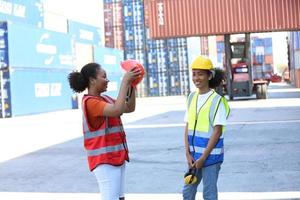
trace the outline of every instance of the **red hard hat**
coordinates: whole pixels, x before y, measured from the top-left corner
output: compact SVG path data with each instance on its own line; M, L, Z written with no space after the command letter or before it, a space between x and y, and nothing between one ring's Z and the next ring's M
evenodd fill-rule
M123 69L127 72L133 68L133 67L137 67L139 68L141 72L141 76L133 81L131 85L134 87L141 82L145 73L144 66L143 68L142 64L135 60L129 59L128 60L122 61L121 64L122 69Z

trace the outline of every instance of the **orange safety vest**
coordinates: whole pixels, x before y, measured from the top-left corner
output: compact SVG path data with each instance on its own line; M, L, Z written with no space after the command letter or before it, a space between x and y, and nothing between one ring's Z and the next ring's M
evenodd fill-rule
M128 150L126 141L126 137L120 117L106 117L104 122L99 129L93 130L90 126L87 119L86 105L86 101L91 98L98 99L101 97L96 97L85 95L82 100L83 120L84 146L87 152L89 168L91 171L96 168L100 164L108 164L116 166L122 165L125 161L125 160L129 161ZM101 96L107 103L114 103L114 100L107 96Z

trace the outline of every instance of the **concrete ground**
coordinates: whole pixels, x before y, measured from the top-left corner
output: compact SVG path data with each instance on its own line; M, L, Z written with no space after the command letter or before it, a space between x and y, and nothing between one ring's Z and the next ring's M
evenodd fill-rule
M300 90L282 83L274 84L269 87L267 100L256 100L255 97L243 98L229 102L232 111L228 123L226 138L225 160L220 173L219 183L220 199L300 199L300 161L299 157L300 149ZM68 110L6 119L0 119L0 199L29 199L50 200L63 199L100 199L95 178L88 170L84 151L82 146L81 115L79 110ZM137 108L135 113L126 114L122 117L125 125L130 151L131 162L127 164L126 195L128 200L143 199L181 199L182 177L186 167L183 146L183 118L185 107L185 97L181 96L165 97L141 98L137 99ZM200 185L198 199L201 199L201 187Z

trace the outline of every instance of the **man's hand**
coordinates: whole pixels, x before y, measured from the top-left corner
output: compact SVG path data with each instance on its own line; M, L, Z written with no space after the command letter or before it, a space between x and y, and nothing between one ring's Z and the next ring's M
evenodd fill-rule
M194 167L198 169L202 168L204 165L205 159L202 158L204 157L201 157L193 163L192 167Z
M186 153L186 157L188 164L189 168L191 168L194 162L194 160L192 156L191 156L189 152Z

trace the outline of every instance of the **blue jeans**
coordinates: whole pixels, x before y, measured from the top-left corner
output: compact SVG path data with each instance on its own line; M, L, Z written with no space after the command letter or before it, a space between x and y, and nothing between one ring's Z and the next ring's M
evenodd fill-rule
M211 165L197 170L197 182L193 184L185 184L183 188L183 199L186 200L195 200L196 195L197 191L197 188L203 178L203 199L206 200L217 200L218 198L218 194L217 183L219 172L221 167L221 163L216 163L218 164Z

